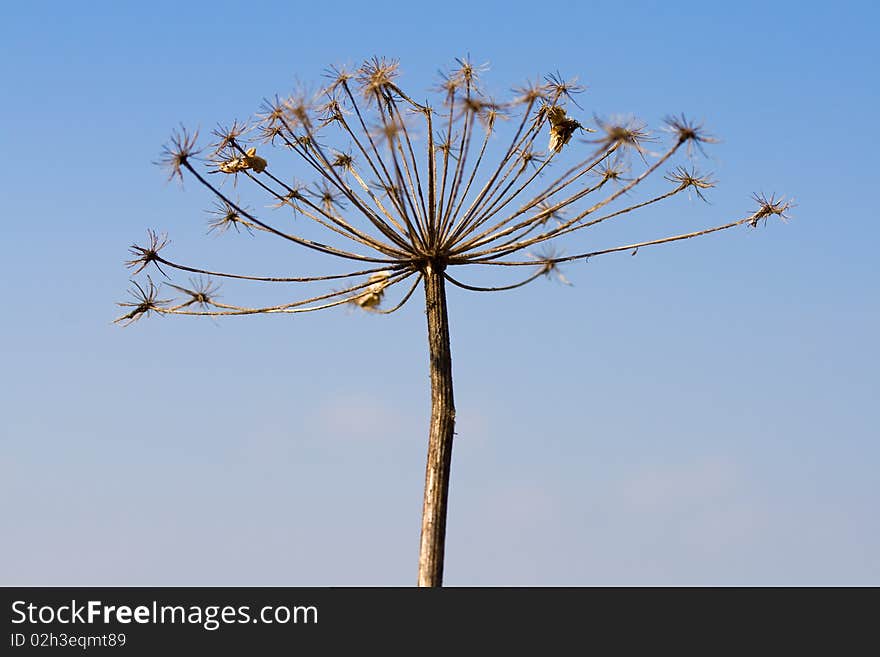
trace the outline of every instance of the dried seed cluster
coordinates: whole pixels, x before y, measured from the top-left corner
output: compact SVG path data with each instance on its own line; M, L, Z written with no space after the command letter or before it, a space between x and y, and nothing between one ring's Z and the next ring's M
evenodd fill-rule
M331 260L361 263L358 270L316 276L278 277L229 273L179 263L161 255L169 240L150 230L147 245L133 245L128 265L136 275L151 265L207 277L171 287L185 295L181 302L162 301L152 280L132 288L135 301L119 304L130 309L116 321L127 324L151 313L212 316L308 312L348 304L382 314L395 311L410 298L427 266L443 272L450 283L475 292L514 289L550 273L561 278L560 264L613 252L636 252L642 247L683 240L743 225L755 226L773 216L785 219L792 202L773 196L754 196L759 208L746 216L702 230L567 255L552 246L569 234L662 202L690 189L699 199L717 183L709 176L673 160L680 155L690 158L718 140L681 114L664 119L672 142L655 154L646 148L659 139L638 119L594 119L595 128L586 128L583 109L574 99L585 87L556 73L518 88L510 101L500 102L483 90L482 79L487 67L462 58L441 77L437 102L419 102L399 85L400 65L396 60L373 58L354 69L330 68L326 84L315 93L302 90L266 101L254 119L214 129L213 154L203 167L197 134L181 129L173 134L160 159L172 178L192 177L216 198L208 230L269 234L302 248L332 256ZM355 278L361 282L274 306L250 307L219 302L216 278L287 283L317 283ZM497 287L478 287L449 274L455 266L531 267L527 278ZM222 182L249 182L267 206L282 214L266 218L230 197ZM664 176L672 187L641 200L632 198L640 184L669 164L674 166ZM278 164L292 158L318 177L313 185L291 180ZM293 216L306 219L326 236L315 239L288 227ZM409 278L410 286L393 308L381 309L388 291ZM279 151L268 158L257 154L258 146ZM631 159L644 166L630 174Z

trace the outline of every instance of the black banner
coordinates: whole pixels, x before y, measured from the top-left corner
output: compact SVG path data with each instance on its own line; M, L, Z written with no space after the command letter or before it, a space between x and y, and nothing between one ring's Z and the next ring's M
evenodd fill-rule
M542 654L580 653L604 646L619 655L638 650L697 645L711 651L730 646L757 649L773 644L789 648L807 638L814 649L825 636L827 648L855 647L859 629L868 630L873 605L858 606L851 592L836 590L537 588L452 588L431 590L404 588L1 588L5 634L2 638L3 655L58 653L73 654L215 655L286 654L348 654L355 650L381 654L435 653L440 649L468 655L478 647L521 654L528 645ZM834 619L845 623L837 633Z

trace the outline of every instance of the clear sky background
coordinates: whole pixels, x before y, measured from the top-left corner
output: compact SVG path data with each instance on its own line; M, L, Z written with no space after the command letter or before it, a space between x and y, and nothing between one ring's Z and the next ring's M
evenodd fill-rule
M442 3L41 3L5 3L0 11L1 131L4 156L0 348L0 585L408 585L415 582L429 402L423 302L419 298L387 318L342 309L309 315L231 319L149 318L124 330L111 323L128 286L127 247L153 228L170 233L169 256L212 267L291 275L313 273L319 262L261 237L204 235L209 196L193 182L169 185L153 161L178 123L203 129L256 112L263 97L291 91L297 80L318 85L324 67L382 55L401 59L403 87L424 96L457 55L492 64L483 79L497 93L556 69L587 84L583 116L633 113L657 127L665 114L685 111L723 139L700 165L720 179L708 206L685 195L632 219L632 237L651 238L738 218L753 210L752 191L794 196L793 218L629 255L609 256L565 267L572 288L545 279L515 292L488 295L449 291L458 417L448 528L447 585L880 584L880 444L877 178L877 8L870 2ZM568 245L615 245L581 233ZM230 287L242 300L268 291Z

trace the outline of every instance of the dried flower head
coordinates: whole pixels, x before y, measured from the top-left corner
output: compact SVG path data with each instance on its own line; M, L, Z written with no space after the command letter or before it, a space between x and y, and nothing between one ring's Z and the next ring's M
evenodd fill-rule
M281 105L284 111L285 125L292 127L301 126L308 130L312 124L312 114L316 112L315 94L304 87L302 87L282 101Z
M272 100L264 99L261 105L260 111L257 115L257 120L264 126L284 126L287 116L287 111L284 102L277 96Z
M331 161L331 166L334 167L346 170L352 169L354 165L354 159L351 153L337 152Z
M152 229L148 229L148 246L141 246L137 244L132 244L129 248L129 253L136 257L125 262L126 267L134 270L132 274L137 274L144 270L153 261L162 273L167 276L163 270L159 267L159 262L160 258L159 253L169 242L167 234L160 235Z
M543 153L529 148L520 149L519 158L523 166L530 165L536 167L546 161L546 158Z
M458 65L451 73L451 76L459 82L457 83L473 88L479 79L479 75L489 69L488 63L476 65L471 62L469 56L462 58L455 58Z
M315 108L321 120L320 127L322 128L334 123L340 123L344 122L345 114L351 113L344 109L343 103L337 97L333 96L326 99L327 101Z
M535 254L528 254L531 259L535 260L540 267L539 274L549 278L555 278L562 283L569 286L573 285L564 275L560 270L558 261L562 257L562 253L552 247L547 247Z
M379 98L386 99L394 87L393 81L398 75L399 61L384 58L375 57L364 62L358 70L356 79L360 86L362 94L369 101Z
M373 139L378 143L386 144L389 148L394 149L399 138L407 130L404 121L400 118L396 117L392 119L384 121L376 126L372 132Z
M453 160L457 160L461 149L458 144L458 134L453 133L448 140L445 135L438 135L435 140L434 147L436 151Z
M665 179L678 184L681 189L691 188L701 200L708 202L701 191L715 187L717 182L711 179L711 174L701 175L693 168L689 170L682 166L678 166L675 170L666 174Z
M146 288L136 281L131 281L133 287L128 290L129 294L133 297L134 302L119 302L117 305L121 307L129 307L134 309L115 319L113 323L120 323L124 326L128 326L142 317L146 316L155 311L160 311L161 306L170 302L170 300L158 298L159 289L153 282L148 275Z
M250 128L244 123L240 123L236 119L229 127L218 125L211 133L218 138L217 143L213 144L215 155L229 148L233 148L238 145L239 140Z
M584 109L575 101L574 94L581 93L586 90L586 86L578 84L576 77L569 80L565 80L558 71L554 74L550 74L545 77L546 87L551 98L556 103L565 98L569 100L582 111Z
M547 200L543 200L537 204L538 212L535 217L535 221L542 226L552 219L561 225L565 216L565 210L562 208L556 207L557 205Z
M444 95L444 104L449 104L452 100L461 85L461 81L457 77L450 73L441 72L438 73L440 80L434 88L435 91L442 92Z
M220 288L219 284L204 278L190 278L191 289L169 283L167 284L173 288L188 295L189 299L180 305L179 308L184 308L194 304L206 309L211 306L216 295Z
M458 102L458 107L461 117L465 117L470 113L476 116L480 116L484 111L489 103L478 96L466 96L459 97Z
M207 211L212 217L208 223L210 233L215 231L219 234L226 232L230 228L234 228L236 232L240 232L239 228L244 227L249 233L253 234L253 225L241 216L240 212L231 204L225 201L215 201L212 209Z
M213 131L217 139L211 173L239 176L271 196L269 208L289 207L333 233L326 243L274 227L232 201L187 162L195 154L195 139L184 132L173 136L164 161L176 177L184 167L218 196L209 231L258 230L273 234L308 249L351 260L381 265L381 271L418 272L433 261L446 276L457 265L534 266L535 259L551 273L559 263L619 251L615 248L563 257L547 250L523 263L512 257L518 252L548 244L562 236L658 203L688 189L702 200L715 181L691 168L675 167L665 175L674 187L649 199L638 199L610 212L602 209L636 194L649 185L635 188L650 175L673 163L672 156L717 140L683 114L665 118L666 128L676 136L665 152L649 153L645 144L654 141L643 122L630 117L595 121L599 134L589 140L573 140L576 131L594 132L568 113L585 86L556 72L516 90L518 96L510 102L498 101L477 89L485 65L475 65L469 57L459 58L441 82L443 109L434 112L429 101L417 102L398 85L398 61L373 56L354 71L331 67L326 85L315 94L301 87L288 97L264 101L256 128L264 144L281 146L319 177L311 186L289 186L269 171L266 158L244 139L247 124L237 121ZM338 292L361 307L374 308L399 276L390 277ZM128 265L140 271L152 261L175 267L156 255L165 241L156 237L152 246L136 248ZM775 214L784 218L789 202L763 197L751 224ZM301 312L337 305L339 299L307 308L271 307L266 312ZM452 283L471 290L513 289L522 283L482 289L448 277ZM699 231L652 242L658 244L705 234ZM564 150L572 156L559 168L555 156ZM632 163L626 154L637 151L645 167ZM543 134L548 134L547 152L538 149ZM648 243L627 246L633 253ZM585 150L582 142L600 145ZM190 272L217 273L189 268Z
M181 125L180 129L173 132L169 143L164 145L158 163L169 172L168 180L178 177L182 182L182 169L191 159L195 159L202 151L196 147L198 138L198 130L191 134Z
M318 178L310 187L288 186L243 137L243 123L215 131L218 140L209 173L224 173L270 199L274 207L293 206L301 220L286 223L280 212L263 219L220 191L227 177L203 175L193 164L196 136L176 132L161 159L171 178L190 174L219 200L210 229L220 232L241 226L268 234L302 250L353 264L329 274L287 277L222 272L171 262L158 254L168 240L151 232L148 247L133 246L128 266L140 272L150 263L211 278L191 280L191 286L171 286L187 296L178 306L161 300L151 278L129 290L135 300L119 304L128 311L115 321L128 324L152 312L192 316L285 315L354 306L378 314L391 314L405 305L420 284L424 288L430 351L432 406L428 475L425 500L418 584L435 586L442 580L444 523L454 413L446 284L475 292L510 291L551 276L570 285L559 269L562 264L614 253L637 253L640 249L702 236L776 216L785 218L791 202L757 194L758 210L751 215L699 230L614 246L587 243L592 250L563 256L554 246L567 234L646 210L691 188L699 197L716 183L692 169L677 167L665 177L675 185L658 192L641 182L676 163L675 156L716 140L682 115L665 121L676 137L661 152L649 153L644 146L651 138L644 123L634 119L596 120L599 133L589 147L572 138L577 130L591 131L566 112L583 86L556 73L516 91L519 96L510 103L497 102L477 88L483 67L461 58L441 82L441 102L418 102L398 85L398 61L373 57L352 73L332 67L329 82L317 95L300 91L283 100L265 101L255 126L262 140ZM217 302L214 281L221 277L270 283L314 284L325 288L276 305L257 307ZM485 287L457 279L458 273L491 266L514 279ZM399 283L412 277L412 285L387 307L381 307ZM549 132L548 155L539 153L546 126ZM624 179L624 162L635 171ZM644 198L629 199L647 188ZM349 279L343 286L328 282Z
M496 122L499 118L504 119L508 118L503 105L491 98L483 102L481 111L477 115L480 120L487 130L491 132L494 128Z
M777 216L784 221L791 218L785 213L795 206L793 202L782 197L776 198L776 194L772 194L768 197L762 193L755 193L752 197L759 207L750 220L749 223L751 227L755 228L761 220L765 220L771 216Z
M625 182L631 179L624 177L627 171L627 164L623 158L616 157L604 160L590 171L591 173L599 177L603 183L608 181Z
M342 198L342 194L334 189L326 180L321 183L314 185L314 190L309 190L312 196L320 202L325 211L332 214L335 209L345 209L346 205Z
M258 132L260 141L270 144L275 145L276 141L280 139L283 140L284 134L284 128L280 125L277 124L273 125L260 125Z
M516 96L511 103L515 105L522 104L531 105L541 100L546 100L548 96L548 89L546 85L536 81L537 82L528 82L521 86L513 89Z
M604 134L597 139L591 141L591 143L599 143L605 148L616 146L621 146L633 149L639 153L644 154L643 144L654 140L646 128L646 124L632 117L627 117L606 121L598 117L594 117L597 125Z
M342 66L330 66L325 70L324 77L330 79L330 84L324 89L324 94L328 96L332 95L339 87L345 87L355 75Z
M676 135L679 142L686 142L688 155L692 155L693 148L696 147L705 156L706 154L701 144L709 144L718 143L718 139L707 133L704 129L703 124L696 123L686 118L683 113L678 116L667 116L664 120L669 131Z

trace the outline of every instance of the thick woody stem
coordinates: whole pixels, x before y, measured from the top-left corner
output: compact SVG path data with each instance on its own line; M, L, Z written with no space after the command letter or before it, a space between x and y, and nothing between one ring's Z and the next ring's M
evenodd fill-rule
M426 301L431 389L431 416L427 460L419 560L418 586L437 587L442 585L447 507L455 417L449 328L446 301L445 282L441 264L429 263L423 271Z

